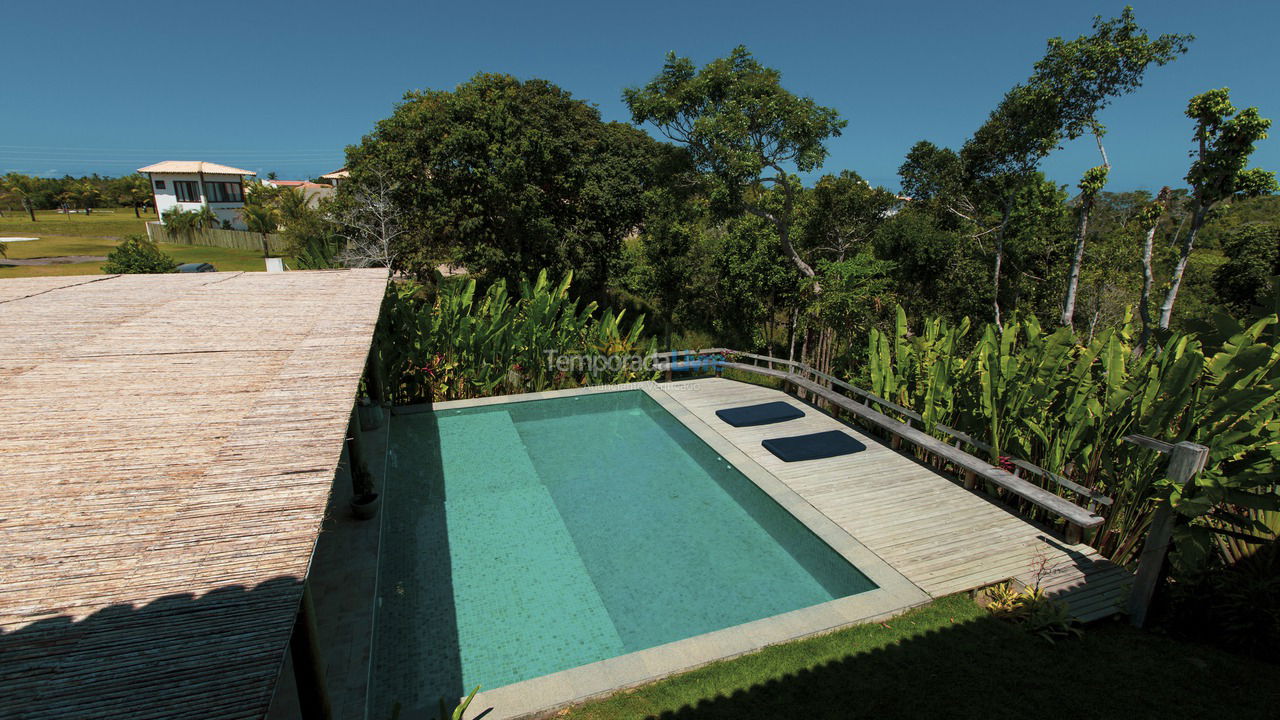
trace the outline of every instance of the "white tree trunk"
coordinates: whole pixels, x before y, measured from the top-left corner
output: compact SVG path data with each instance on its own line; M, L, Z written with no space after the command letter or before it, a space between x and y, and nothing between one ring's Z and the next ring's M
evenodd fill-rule
M1083 198L1079 226L1072 262L1069 272L1065 298L1060 322L1063 327L1073 327L1074 314L1078 290L1079 280L1085 247L1089 218L1093 203L1092 198Z
M1160 309L1159 328L1168 330L1171 320L1173 308L1196 237L1207 215L1207 209L1197 203L1193 216L1191 226L1180 248L1179 258L1171 274L1170 285Z

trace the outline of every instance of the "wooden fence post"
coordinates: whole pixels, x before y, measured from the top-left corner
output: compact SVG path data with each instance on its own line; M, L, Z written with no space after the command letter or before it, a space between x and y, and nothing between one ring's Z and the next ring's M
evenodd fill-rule
M1155 590L1163 576L1163 568L1176 520L1176 514L1168 502L1163 502L1156 510L1141 553L1129 600L1129 612L1131 624L1136 627L1143 626ZM1209 449L1202 445L1184 441L1172 446L1168 466L1168 477L1179 486L1184 494L1190 490L1195 475L1203 469L1208 457Z

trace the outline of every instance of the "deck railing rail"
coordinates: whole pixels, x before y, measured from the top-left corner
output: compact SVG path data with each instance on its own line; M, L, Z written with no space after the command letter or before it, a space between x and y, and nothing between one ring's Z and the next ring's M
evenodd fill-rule
M709 370L719 373L727 368L779 379L800 397L812 396L815 402L829 410L837 408L886 433L894 450L900 449L904 441L911 444L940 470L949 466L959 471L966 489L977 490L980 479L993 488L1008 493L1064 519L1067 542L1080 543L1084 529L1095 528L1105 520L1095 512L1099 507L1112 505L1112 498L1024 460L1004 457L1014 468L1010 472L964 450L965 445L986 454L994 453L991 446L944 424L935 424L931 431L950 439L950 444L927 431L926 424L920 414L800 362L726 348L707 348L696 350L665 352L655 354L656 368L670 380L674 372ZM1084 506L1025 479L1024 474L1038 476L1048 483L1081 499Z

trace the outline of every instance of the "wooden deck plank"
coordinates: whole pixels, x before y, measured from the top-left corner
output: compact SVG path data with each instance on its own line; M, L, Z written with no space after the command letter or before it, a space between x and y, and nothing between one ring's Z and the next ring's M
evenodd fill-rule
M1042 582L1051 595L1069 599L1092 616L1105 616L1122 608L1130 574L1083 544L1070 545L987 498L971 491L860 430L839 421L792 396L770 388L718 378L671 382L661 386L676 400L918 586L934 597L1010 580L1026 584ZM761 447L762 439L841 429L863 442L868 449L850 456L786 464ZM806 412L803 418L770 425L736 429L717 419L715 409L782 400Z

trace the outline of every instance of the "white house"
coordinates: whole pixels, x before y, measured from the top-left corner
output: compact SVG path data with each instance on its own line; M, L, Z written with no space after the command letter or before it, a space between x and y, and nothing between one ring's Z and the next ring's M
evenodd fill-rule
M349 173L348 168L344 167L333 172L321 176L321 179L331 182L335 188L349 179Z
M197 210L206 205L213 211L220 221L227 222L235 229L245 229L239 210L244 206L244 193L243 182L245 176L256 176L254 172L209 162L197 161L165 161L138 169L139 173L147 174L150 179L157 212L163 221L164 212L175 207L191 211Z

